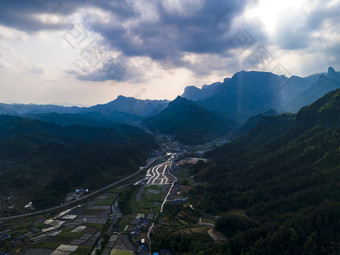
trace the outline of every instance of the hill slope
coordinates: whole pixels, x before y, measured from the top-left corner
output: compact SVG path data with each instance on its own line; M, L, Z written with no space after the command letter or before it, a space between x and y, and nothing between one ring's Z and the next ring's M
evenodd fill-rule
M124 123L130 125L138 125L143 119L143 117L131 114L120 112L110 111L112 112L101 113L103 112L93 112L73 114L65 113L56 113L34 114L29 114L19 115L25 118L33 119L48 122L54 123L61 126L80 125L92 126L97 127L115 127L121 124L118 123Z
M257 125L260 120L265 116L274 116L278 114L275 110L269 110L269 111L262 113L260 113L249 118L245 124L236 132L235 133L236 136L238 136L242 135L246 133Z
M311 105L300 110L296 117L287 115L264 117L272 123L268 125L262 121L245 135L232 143L210 152L206 155L212 162L208 164L197 166L193 173L207 185L196 187L191 193L191 197L194 207L222 215L216 226L218 230L224 232L228 239L223 250L229 250L231 254L340 254L340 223L339 219L340 211L340 125L339 121L340 111L340 89L329 93ZM282 127L284 123L289 124L280 132L276 132Z
M143 124L152 131L175 135L176 139L186 144L197 144L206 142L219 136L226 135L237 128L237 124L230 120L225 120L193 102L181 97L177 97L173 102L169 103L169 106L157 115L143 121Z
M155 146L153 137L144 133L141 129L132 127L118 130L110 128L102 128L77 125L73 126L63 127L50 123L11 116L0 115L0 193L6 196L13 194L19 196L17 200L19 208L23 208L23 204L33 200L35 208L42 208L58 204L63 201L66 193L78 187L85 187L91 190L97 189L134 171L144 164L148 154Z

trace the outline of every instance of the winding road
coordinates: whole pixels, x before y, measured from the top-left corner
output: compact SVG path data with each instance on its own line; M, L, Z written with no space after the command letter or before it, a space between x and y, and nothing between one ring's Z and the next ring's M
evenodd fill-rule
M79 199L65 203L61 205L43 210L38 211L30 213L23 214L12 216L0 218L0 221L15 219L23 217L33 216L41 214L43 214L62 209L78 203L94 196L111 188L116 185L125 181L135 176L151 166L154 162L160 158L161 157L157 157L157 158L152 159L148 164L136 172L120 180L106 186L87 195L82 197Z

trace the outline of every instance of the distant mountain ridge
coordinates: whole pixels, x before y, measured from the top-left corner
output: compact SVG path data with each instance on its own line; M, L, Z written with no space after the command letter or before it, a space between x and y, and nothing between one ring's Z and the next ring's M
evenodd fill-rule
M27 104L6 104L0 103L0 114L20 115L25 114L38 114L55 112L58 113L69 113L74 114L82 112L85 108L77 107L78 106L67 107L55 105L49 105Z
M288 78L284 76L266 72L244 71L238 72L231 78L226 78L223 83L212 84L211 90L207 84L200 89L191 86L186 88L183 97L191 99L195 101L202 106L226 117L235 120L241 125L245 123L250 117L272 109L280 113L287 112L296 112L302 107L311 103L328 92L335 89L340 88L340 73L335 71L331 66L326 73L321 73L315 74L305 77L292 76Z
M242 124L247 121L248 118L259 113L267 111L270 109L278 110L282 105L280 93L276 85L278 78L287 79L283 77L279 77L271 73L263 72L256 72L252 71L250 72L242 71L237 73L230 79L226 79L212 96L204 100L197 102L202 106L216 112L228 118L233 119Z
M286 110L289 111L296 112L302 107L310 104L327 93L333 90L340 88L340 72L337 73L332 67L329 66L328 73L323 74L319 75L318 79L306 90L298 94L292 101L287 104Z
M203 85L201 89L198 88L194 86L187 86L184 91L184 92L181 97L183 97L193 101L202 100L211 96L217 91L219 87L222 83L220 82L216 82L209 85Z
M168 100L145 100L122 96L120 95L114 100L108 103L104 104L99 104L94 106L88 107L80 107L74 106L70 107L54 105L23 104L4 104L0 103L0 114L29 114L56 113L67 113L74 114L92 112L122 112L136 115L141 116L147 116L156 114L166 107L169 102Z
M223 83L217 82L210 85L205 85L199 88L192 86L186 87L184 92L183 97L196 102L200 106L226 119L234 120L241 126L246 123L249 118L272 109L279 113L288 112L296 112L302 107L311 103L328 92L335 89L340 88L340 73L330 67L327 73L315 74L305 77L293 76L289 78L282 75L278 75L267 72L243 71L236 73L230 78L225 78ZM104 126L114 122L119 122L131 125L139 125L143 119L151 117L158 114L167 107L170 101L166 100L142 100L131 97L119 96L116 99L106 104L101 104L89 107L68 107L52 105L16 104L0 104L0 114L5 114L27 116L31 118L49 120L53 122L51 118L51 113L55 113L59 120L59 124L69 123L77 123ZM73 117L78 121L71 121L69 114L73 114Z
M139 116L146 117L152 116L157 114L165 108L166 108L169 102L168 100L147 100L149 99L144 100L138 99L131 97L118 96L117 99L106 104L98 105L93 106L88 108L88 111L101 112L109 112L114 111L127 113L132 114Z
M32 119L39 119L60 124L63 125L68 122L75 124L89 124L93 126L97 125L101 126L110 125L107 123L119 122L137 126L144 118L157 114L167 106L169 102L168 100L143 100L130 97L118 96L115 100L105 104L96 105L91 107L69 107L54 105L19 104L0 104L0 114L18 115L31 118ZM53 120L52 116L56 117L58 121ZM74 120L70 120L72 115Z

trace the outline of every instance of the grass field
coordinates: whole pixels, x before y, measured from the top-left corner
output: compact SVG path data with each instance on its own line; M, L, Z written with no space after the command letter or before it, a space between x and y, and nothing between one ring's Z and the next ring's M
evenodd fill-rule
M73 255L86 255L90 254L91 249L92 249L91 247L83 246L79 246L77 250L74 252L70 254Z
M162 186L158 185L152 185L148 187L151 189L160 190L162 190Z
M86 223L86 226L91 227L93 227L97 229L98 230L102 230L102 229L104 225L103 224L95 223Z
M60 245L60 243L44 242L40 243L38 243L31 246L33 248L40 248L53 249L57 249Z
M108 192L116 194L119 194L123 192L124 190L125 189L120 189L114 188L108 191Z
M32 225L36 228L41 229L47 226L46 225L46 224L42 222L40 223Z
M137 202L136 201L134 196L131 202L130 202L135 208L136 210L138 207L138 212L148 212L150 208L154 210L152 211L159 211L161 205L154 204L154 202L158 202L161 203L163 198L165 194L162 191L162 187L160 186L152 185L154 186L147 187L143 190L142 194L142 198L141 201ZM157 191L160 193L157 193L147 192L151 190Z
M122 250L114 249L112 250L110 255L133 255L134 253L132 251Z
M79 238L84 234L81 232L69 232L73 229L71 228L66 228L62 230L63 231L56 236L70 238L76 239Z
M136 201L136 195L138 191L137 188L133 193L129 202L129 206L131 209L133 213L138 213L139 211L139 205Z
M135 219L136 215L136 214L132 215L124 215L119 221L118 225L123 228L131 222L131 221Z
M30 231L30 227L32 226L33 222L33 220L20 219L20 220L16 222L14 221L10 223L12 224L8 226L4 226L4 228L7 228L11 230L7 233L10 234L12 236L16 236L24 234Z
M108 206L112 205L112 204L115 199L115 197L107 197L107 198L103 200L99 200L94 203L94 205L98 206L102 205L106 205Z

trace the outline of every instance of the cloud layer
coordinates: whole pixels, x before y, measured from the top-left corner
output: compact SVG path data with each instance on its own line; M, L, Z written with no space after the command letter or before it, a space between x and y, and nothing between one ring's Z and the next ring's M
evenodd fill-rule
M243 69L252 69L271 71L278 64L285 66L293 74L307 74L322 70L331 65L337 67L340 54L339 33L340 35L339 21L340 1L302 0L289 1L277 7L267 0L189 0L185 1L169 0L160 1L154 0L123 0L119 1L103 0L67 0L62 1L48 0L2 0L0 4L0 41L10 41L21 46L21 53L10 60L8 55L0 55L0 70L12 68L19 55L23 55L18 62L33 74L44 75L63 72L74 77L79 83L87 81L93 85L110 81L121 83L127 86L140 83L144 87L151 83L164 80L164 84L171 84L166 78L183 76L189 83L202 80L201 84L221 80L225 77ZM55 39L61 40L59 44L53 43L56 56L51 70L51 57L31 59L33 50L35 53L42 44ZM258 66L250 60L258 48L265 50L274 60L269 64ZM37 42L30 48L24 49L23 42ZM171 96L182 93L169 88ZM26 64L22 64L25 53L28 55ZM268 25L275 28L268 32ZM56 71L55 66L63 66ZM189 84L179 84L181 88ZM258 9L258 13L249 14ZM17 50L14 45L12 53ZM83 62L81 67L76 63Z

